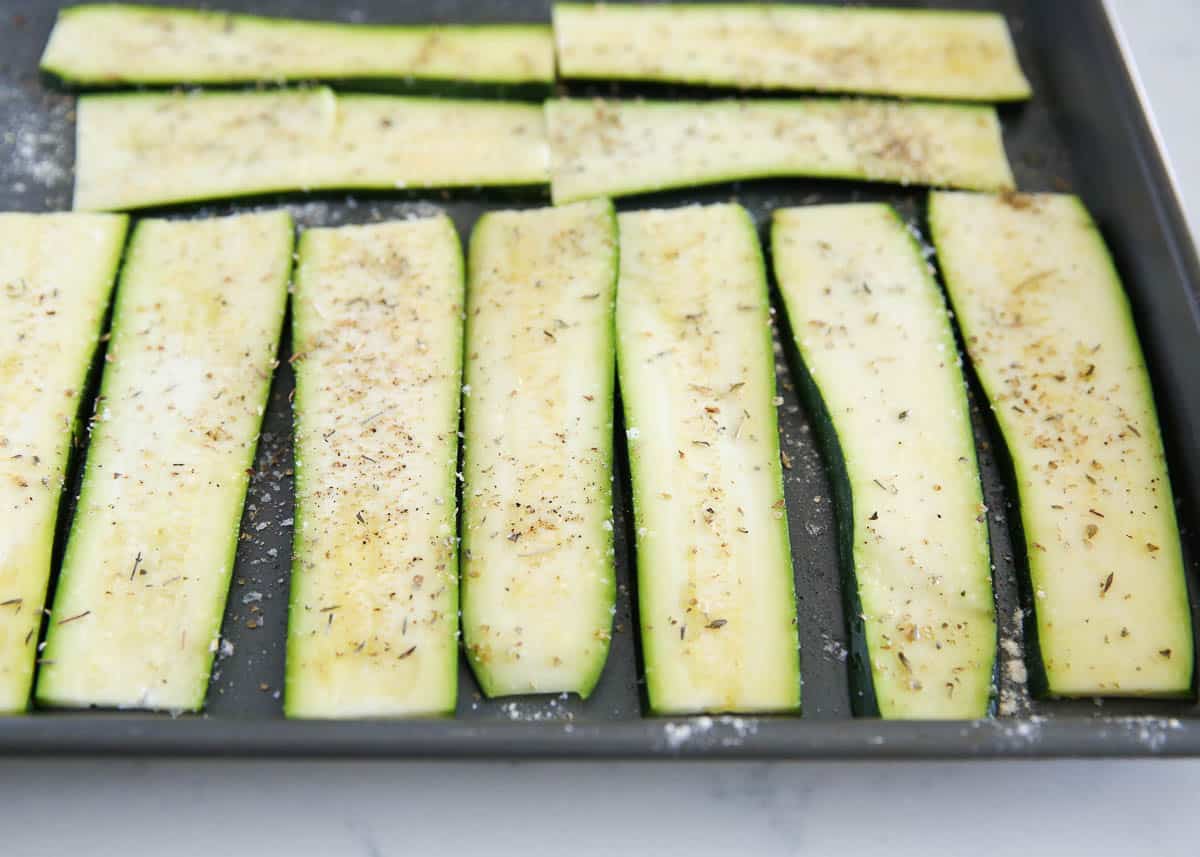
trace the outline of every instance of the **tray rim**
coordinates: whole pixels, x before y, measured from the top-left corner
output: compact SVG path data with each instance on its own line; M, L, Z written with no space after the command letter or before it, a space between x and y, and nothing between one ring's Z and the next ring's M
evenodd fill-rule
M0 756L261 757L290 758L348 757L459 759L660 759L664 758L853 760L884 759L935 760L995 758L1200 757L1200 717L1106 716L999 718L970 721L811 720L802 718L721 715L612 721L553 721L533 722L437 720L369 721L305 721L236 719L115 712L40 712L33 716L0 717ZM1137 159L1180 280L1190 285L1190 301L1195 315L1200 291L1200 268L1195 241L1184 213L1180 190L1124 32L1108 0L1091 0L1077 9L1084 30L1116 61L1109 74L1111 94L1124 117L1122 141Z

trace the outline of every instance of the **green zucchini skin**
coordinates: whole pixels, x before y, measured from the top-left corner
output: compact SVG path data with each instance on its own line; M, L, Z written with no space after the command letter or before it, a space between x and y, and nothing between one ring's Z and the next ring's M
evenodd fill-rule
M650 4L554 3L553 18L559 69L565 79L626 80L777 91L800 90L985 102L1021 101L1031 97L1030 86L1021 71L1003 14L987 12L846 7L815 4L706 3Z
M458 679L458 545L455 537L457 440L462 362L463 262L457 231L444 214L416 221L309 230L300 239L292 317L296 380L294 410L296 442L294 527L284 710L287 717L330 719L451 715L455 709ZM354 347L361 335L364 358L356 361ZM366 528L365 538L344 538Z
M954 362L958 355L943 299L912 236L894 210L886 205L850 204L776 210L772 232L774 267L788 322L789 354L832 477L854 683L852 701L856 715L911 719L977 718L990 713L994 698L996 631L987 528L964 381Z
M614 357L614 308L619 261L616 215L608 200L550 208L485 214L476 224L469 251L464 415L462 624L467 657L484 693L491 697L532 693L574 692L586 699L598 683L608 656L616 594L612 520ZM502 448L493 436L504 432Z
M551 196L556 204L600 197L614 197L746 179L807 177L1008 191L1015 186L995 108L976 105L889 101L881 99L777 99L693 101L646 101L559 98L545 101L545 123L549 143Z
M373 25L276 18L230 12L101 2L62 9L41 60L41 71L67 87L84 89L111 88L133 85L167 86L179 84L224 85L315 80L396 90L492 94L522 90L539 96L549 91L554 77L552 37L548 26L537 24L427 25ZM480 58L489 47L497 52L496 60L490 64ZM155 53L154 38L171 44ZM286 54L271 58L272 50Z
M1012 523L1017 553L1022 555L1031 689L1050 697L1181 697L1193 693L1194 641L1177 521L1151 386L1126 293L1096 225L1079 199L1057 194L985 195L937 193L930 197L929 220L945 281L970 356L1002 435L1021 517Z
M0 323L7 337L0 345L0 450L0 506L4 512L0 541L0 716L28 709L40 629L58 533L66 529L67 499L63 486L74 467L82 417L104 323L124 246L129 219L121 215L35 214L0 213L0 230L6 241L0 253Z
M241 517L284 317L291 264L293 222L284 211L189 222L141 220L132 232L114 306L110 340L80 493L58 581L34 694L41 706L140 708L190 712L203 707L239 541ZM140 406L162 409L161 425L137 434L140 392L129 383L159 384L158 363L140 373L135 360L144 354L165 354L152 339L163 335L156 325L135 325L160 312L178 326L174 337L191 345L169 356L193 375L154 393ZM150 294L162 272L146 269L149 258L166 247L180 252L173 272L176 300L200 296L190 315ZM258 274L245 288L263 290L253 298L259 318L239 317L240 326L229 322L221 289L233 282L235 276ZM143 443L144 474L135 487L114 499L114 463L120 467L127 443ZM229 344L256 322L262 338L247 350L238 345L242 371L254 374L253 383L230 368ZM223 382L244 391L230 393L229 414L208 419L207 403L199 400ZM215 451L203 471L190 472L172 460L181 451ZM219 508L180 506L181 495L219 494ZM168 608L186 613L165 635L158 632ZM177 600L158 595L171 586L189 587ZM216 285L216 265L226 265L230 282ZM192 243L208 233L203 261ZM163 443L163 432L177 432L174 446ZM214 532L190 539L186 536L210 525ZM211 344L203 352L194 346L201 335ZM143 519L162 516L149 532ZM214 364L211 353L220 353L226 362ZM188 532L166 533L187 523ZM235 263L238 250L251 257ZM183 413L177 425L169 414Z
M398 190L490 186L518 188L545 185L549 177L541 108L534 104L356 94L338 95L325 86L312 89L185 93L120 93L84 95L78 100L76 130L77 157L73 207L78 210L114 210L312 190Z
M774 407L775 379L765 268L753 220L739 205L719 205L621 214L618 218L622 244L617 316L617 366L624 413L636 528L637 598L649 708L658 715L721 711L794 713L800 709L800 669L793 574ZM684 492L698 484L694 472L672 479L671 467L723 467L731 490L714 504L708 521L687 520L670 505L677 499L689 509L694 499ZM695 320L714 341L710 356L720 365L697 367L698 352L674 358L669 346L651 354L687 326L695 300L719 322ZM709 524L747 542L727 545L738 551L736 569L722 565L726 546L706 540ZM707 385L730 385L719 389L693 389L688 371ZM750 661L742 656L750 638L757 638ZM709 416L729 423L704 425ZM676 276L691 264L695 275ZM730 412L721 417L718 401ZM705 520L705 506L696 511Z

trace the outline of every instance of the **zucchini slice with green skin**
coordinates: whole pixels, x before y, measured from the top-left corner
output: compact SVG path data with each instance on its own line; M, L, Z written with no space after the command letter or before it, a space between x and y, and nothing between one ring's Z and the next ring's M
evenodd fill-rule
M995 13L771 4L688 4L652 5L567 3L554 5L553 20L559 69L566 78L639 80L762 89L808 90L993 102L1028 99L1031 89L1020 68L1004 16Z
M601 196L617 196L741 179L802 176L945 186L982 190L1011 190L1013 178L1004 150L997 115L992 107L851 99L825 99L689 102L559 99L546 102L546 119L550 143L552 196L556 204Z
M74 86L94 86L251 83L297 80L396 80L411 84L422 82L478 84L552 84L554 77L553 39L546 25L394 26L282 19L215 11L155 7L132 4L89 4L61 10L41 60L41 69Z
M285 212L193 221L142 220L134 231L119 284L110 343L92 428L82 488L59 577L35 694L40 704L66 707L105 706L195 711L203 705L235 557L244 499L278 347L292 258L292 220Z
M574 691L586 699L596 684L606 662L615 608L615 579L611 490L614 377L613 311L618 261L616 220L611 203L606 200L555 208L489 213L475 227L470 250L464 402L463 629L468 658L487 696Z
M452 713L456 703L458 652L458 569L456 535L456 472L462 352L463 262L455 226L444 215L421 220L306 231L301 238L293 307L293 334L296 380L296 500L285 697L286 716L316 718L420 716Z
M729 204L620 214L621 261L617 303L617 357L631 468L637 536L637 581L642 648L650 708L661 715L703 712L785 712L799 709L800 687L794 580L784 502L775 403L775 374L765 270L753 221L742 207Z
M862 696L852 699L859 712L893 719L982 718L990 707L997 640L987 527L964 380L944 300L911 233L889 205L850 204L776 210L771 234L774 266L828 459L833 461L853 636L865 643L864 663L855 663Z
M74 208L94 210L121 209L277 192L325 189L382 189L503 185L544 185L548 180L548 155L540 107L522 103L336 94L327 88L259 92L147 93L90 95L79 98L77 113L77 157Z
M1178 527L1151 386L1126 295L1096 224L1077 197L1049 194L1000 196L936 193L930 199L929 218L945 280L970 355L1007 446L1017 490L1035 622L1026 622L1037 643L1028 647L1036 690L1055 696L1173 696L1190 694L1193 669L1193 639Z
M128 218L118 215L2 213L0 219L0 342L0 535L0 714L20 712L28 705L62 491L77 426L82 394L96 349L124 244Z

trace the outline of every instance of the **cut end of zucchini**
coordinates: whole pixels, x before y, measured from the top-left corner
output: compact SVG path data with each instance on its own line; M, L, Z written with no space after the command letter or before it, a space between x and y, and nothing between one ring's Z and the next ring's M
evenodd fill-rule
M620 214L621 260L617 308L618 363L632 475L637 535L638 597L649 705L657 713L794 711L799 707L800 690L794 585L783 494L775 405L775 377L766 280L755 228L747 212L736 204Z
M306 231L301 240L293 309L296 391L296 486L295 539L288 642L285 711L288 717L323 718L419 716L452 713L457 693L457 552L455 528L455 480L462 340L463 270L457 232L447 216L421 220Z
M615 599L611 491L614 376L613 309L617 270L617 234L612 204L605 201L529 211L489 213L479 223L471 240L465 410L463 629L468 656L483 689L490 696L574 691L586 698L598 681L608 653Z
M489 84L553 83L554 74L553 42L549 28L539 25L425 26L388 26L278 19L216 11L165 8L128 4L93 4L61 10L41 60L41 68L68 83L85 86L142 84L278 82L288 80L374 79Z
M943 186L983 190L1005 190L1014 187L995 109L987 107L858 99L686 102L559 99L546 102L546 123L550 143L552 195L556 203L753 178L804 176Z
M143 93L81 96L77 110L77 155L74 208L92 210L120 209L286 191L329 189L392 189L486 185L516 186L546 183L548 156L540 107L519 103L336 94L325 88L261 92Z
M82 395L105 315L125 237L128 219L118 215L0 213L0 331L0 465L0 646L0 714L22 712L28 704L60 502Z
M852 522L844 549L852 559L852 629L866 637L865 697L875 703L864 712L890 718L971 718L984 716L990 707L996 640L987 527L963 376L942 295L906 226L888 205L850 204L777 210L773 220L772 255L790 323L819 414L820 432L846 505L837 511Z
M554 32L560 72L567 78L644 80L746 88L808 90L978 101L1023 100L1030 96L1030 87L1020 69L1004 15L988 13L826 7L773 4L649 5L568 3L554 5Z
M93 705L191 711L202 707L236 552L243 502L277 349L291 264L292 220L285 212L192 221L143 220L134 231L121 278L101 392L92 429L83 484L54 601L36 694L42 704L77 707Z
M970 353L1010 453L1019 498L1036 623L1037 652L1029 652L1051 696L1170 696L1190 693L1193 668L1193 640L1178 527L1150 382L1125 293L1096 225L1076 197L1049 194L1000 196L936 193L930 199L930 220L947 286Z

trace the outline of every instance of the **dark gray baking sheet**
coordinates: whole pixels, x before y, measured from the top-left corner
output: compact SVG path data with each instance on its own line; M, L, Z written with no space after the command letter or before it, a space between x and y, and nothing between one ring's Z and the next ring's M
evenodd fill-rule
M135 713L38 711L0 721L0 753L41 753L571 757L915 757L1200 754L1200 713L1194 701L1032 701L1014 675L1022 638L1017 580L1008 520L1015 513L994 455L997 433L975 408L994 556L1000 627L1000 717L984 722L904 723L852 718L833 512L825 469L781 352L779 362L782 446L793 462L785 477L799 604L804 709L802 717L646 718L633 628L631 517L624 474L618 475L616 514L619 602L611 654L600 685L589 701L548 697L486 701L463 663L457 716L451 720L328 723L286 722L280 714L292 511L289 393L292 387L285 340L253 478L223 633L235 650L215 664L206 714L176 718ZM896 3L889 5L1000 9L1005 12L1036 94L1031 103L1001 108L1006 145L1021 189L1078 192L1096 215L1129 289L1155 384L1194 591L1200 509L1200 329L1196 307L1197 261L1175 196L1100 0ZM58 4L4 0L0 4L0 209L39 211L70 207L74 99L40 77L35 67ZM481 211L548 204L545 196L434 192L417 196L323 194L174 208L156 213L183 217L286 205L302 226L363 222L443 209L453 217L465 241ZM657 194L620 202L621 209L737 199L751 211L762 229L776 207L822 202L884 200L924 231L923 190L816 180L771 180ZM231 0L220 7L272 14L377 22L549 20L546 0L430 0L408 3L361 0L332 9L313 0ZM665 89L600 84L569 87L572 93L636 95ZM982 399L972 378L974 403Z

